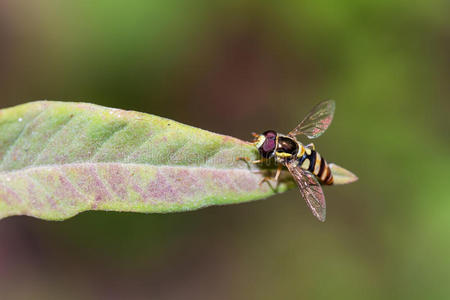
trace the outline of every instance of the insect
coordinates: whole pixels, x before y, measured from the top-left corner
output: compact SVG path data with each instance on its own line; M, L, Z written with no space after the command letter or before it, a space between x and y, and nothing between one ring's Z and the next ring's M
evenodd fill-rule
M298 126L286 135L280 134L273 130L268 130L261 134L252 134L256 137L253 143L257 148L262 158L252 163L260 163L273 158L278 165L277 173L273 179L277 182L283 166L287 168L299 187L302 196L314 215L321 221L325 221L326 215L326 204L324 194L321 185L337 185L350 183L359 179L353 173L333 163L329 163L317 152L313 143L311 143L305 146L295 138L298 136L303 135L311 139L317 138L324 133L332 121L335 109L335 103L332 99L320 103L314 107ZM261 182L270 180L268 177Z

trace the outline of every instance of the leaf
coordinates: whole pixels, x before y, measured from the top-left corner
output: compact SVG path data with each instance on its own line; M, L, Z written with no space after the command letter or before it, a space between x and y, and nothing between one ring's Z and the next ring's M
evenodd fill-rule
M40 101L0 110L0 218L15 215L26 215L49 220L62 220L87 210L129 211L151 213L162 213L192 210L208 206L236 203L265 198L275 193L284 191L292 185L289 181L281 182L276 189L267 184L258 185L264 174L256 173L257 167L235 159L242 156L257 159L257 151L253 145L231 137L217 134L189 126L167 119L143 113L107 108L92 104Z

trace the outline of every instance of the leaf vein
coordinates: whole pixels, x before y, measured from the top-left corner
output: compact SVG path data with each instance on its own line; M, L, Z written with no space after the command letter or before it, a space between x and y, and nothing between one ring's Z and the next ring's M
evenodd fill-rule
M65 170L63 168L62 170L58 170L63 177L68 181L73 188L80 196L84 198L86 202L89 202L89 199L86 193L78 188L78 184L76 185L73 183L67 175Z
M89 160L94 161L95 161L97 155L101 154L101 150L104 145L119 132L125 130L129 125L129 123L124 123L126 124L123 124L109 136L100 144L92 155L91 159Z
M50 196L50 195L46 187L42 184L30 174L25 174L25 175L29 180L33 182L37 185L41 187L48 196Z
M105 189L113 198L115 194L117 198L120 199L120 197L113 189L109 187L109 183L107 186L106 181L106 180L101 177L99 172L98 169L98 164L95 164L94 169L95 167L95 174L100 183L104 186Z
M167 163L169 163L173 160L176 155L184 150L188 143L186 141L182 146L177 148L172 154L170 154L167 160Z
M5 162L7 162L7 158L11 153L12 151L16 146L20 139L22 139L24 134L31 125L32 124L36 121L37 118L43 114L46 110L47 109L43 109L43 110L34 116L23 128L20 133L16 138L12 144L8 147L8 149L3 157L1 162L0 164L0 168L3 169L4 167Z
M49 138L43 149L38 153L35 159L32 159L34 160L30 162L30 165L35 165L36 161L37 163L45 151L46 152L48 147L56 138L61 131L75 118L72 117L68 117L70 118L59 126L61 127L57 129Z
M122 160L125 162L126 162L137 152L148 142L152 141L155 137L160 135L166 131L164 130L157 134L151 135L147 140L146 138L143 142L136 146L134 150Z

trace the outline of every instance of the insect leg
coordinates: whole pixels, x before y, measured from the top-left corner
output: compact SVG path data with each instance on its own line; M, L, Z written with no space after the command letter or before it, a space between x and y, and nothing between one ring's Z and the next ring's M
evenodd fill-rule
M270 180L272 179L269 175L268 177L264 177L263 180L262 178L258 185L260 186L265 182L267 182L270 186Z
M255 160L251 162L254 164L256 164L264 162L264 160L262 159L258 159L260 160Z
M278 182L279 177L281 173L282 167L282 165L278 165L278 166L275 177L274 178L275 181Z
M282 165L278 165L275 177L267 176L262 179L259 183L259 185L263 184L264 182L268 182L270 186L270 181L273 180L276 182L274 183L278 183L278 180L281 173L282 167Z
M262 163L265 161L262 159L251 161L251 159L247 157L239 157L235 159L238 161L239 160L244 160L242 161L249 162L255 164Z

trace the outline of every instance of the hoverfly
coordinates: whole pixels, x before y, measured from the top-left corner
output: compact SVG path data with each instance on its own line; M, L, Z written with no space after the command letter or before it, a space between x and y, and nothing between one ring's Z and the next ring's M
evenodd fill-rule
M287 168L299 187L302 196L314 215L321 221L325 221L326 215L326 204L325 199L321 185L335 185L351 183L359 179L353 173L333 163L329 163L316 151L313 142L305 146L300 142L296 140L296 136L303 135L311 139L316 138L323 134L332 121L335 109L335 103L332 99L320 103L314 107L298 126L286 135L280 134L273 130L266 131L262 134L252 134L256 137L253 143L257 148L262 158L252 163L260 163L268 159L274 158L279 167L274 178L277 182L283 165ZM270 180L266 177L263 181Z

